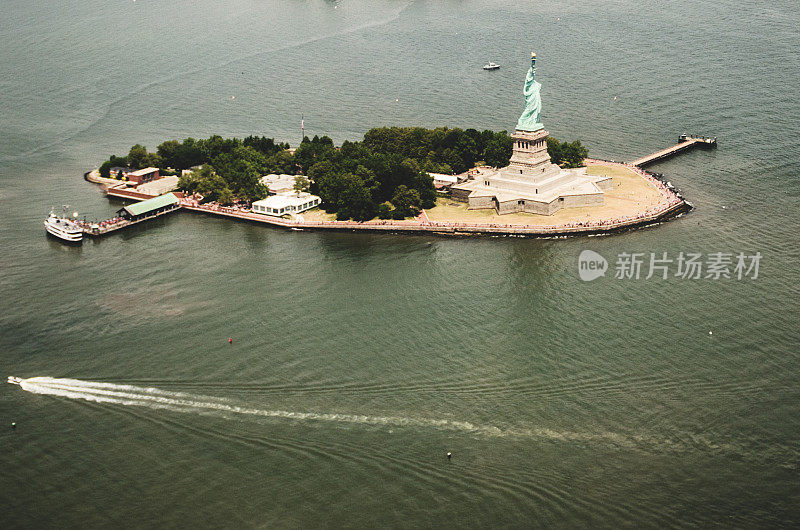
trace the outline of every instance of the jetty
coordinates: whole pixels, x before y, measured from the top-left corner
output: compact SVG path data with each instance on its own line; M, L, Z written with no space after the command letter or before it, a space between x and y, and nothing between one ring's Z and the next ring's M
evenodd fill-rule
M635 166L640 168L655 162L666 159L675 155L686 151L696 146L708 148L717 147L717 137L708 137L682 134L679 138L677 144L667 148L658 151L649 155L630 162L630 165Z
M181 198L172 192L160 196L152 197L147 196L141 197L142 194L134 193L140 197L131 197L130 193L123 195L108 195L131 199L145 199L137 203L126 206L117 211L117 217L98 222L82 222L78 223L85 235L95 237L104 236L117 231L176 211L181 208Z

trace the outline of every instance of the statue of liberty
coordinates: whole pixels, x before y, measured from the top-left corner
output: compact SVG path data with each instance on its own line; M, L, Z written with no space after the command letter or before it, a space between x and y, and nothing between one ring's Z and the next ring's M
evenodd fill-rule
M535 80L535 70L536 54L531 51L531 66L527 73L524 90L525 102L525 108L516 125L517 130L532 132L536 131L544 127L540 120L541 104L541 96L540 94L541 84Z

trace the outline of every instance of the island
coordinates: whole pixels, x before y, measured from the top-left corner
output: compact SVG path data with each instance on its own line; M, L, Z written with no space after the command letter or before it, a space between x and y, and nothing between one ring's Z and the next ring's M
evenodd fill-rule
M513 132L456 128L384 127L369 129L360 141L346 141L337 147L329 136L304 137L298 148L255 134L244 139L213 136L203 139L167 140L150 153L143 145L134 145L125 156L111 156L96 170L86 175L87 179L106 185L109 197L142 200L174 191L184 209L293 228L363 230L456 234L497 234L543 236L606 232L646 225L678 215L692 208L671 185L635 165L588 158L588 150L580 141L562 142L550 136L541 121L541 84L536 78L536 56L533 52L523 88L525 106Z

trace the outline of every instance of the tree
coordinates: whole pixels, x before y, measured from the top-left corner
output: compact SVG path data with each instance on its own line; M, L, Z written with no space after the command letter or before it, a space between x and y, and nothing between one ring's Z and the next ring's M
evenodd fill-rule
M173 155L172 166L178 169L187 169L208 161L203 158L203 154L197 142L194 138L189 137L185 139L175 151Z
M228 202L232 202L233 193L223 178L212 170L211 166L205 165L198 173L199 178L196 187L196 191L204 196L204 202L210 202L224 200Z
M159 168L164 167L163 159L156 153L148 153L143 161L144 167L155 167Z
M268 157L280 151L288 149L288 144L280 143L275 143L273 138L260 137L251 135L245 138L242 144L247 147L251 147Z
M292 154L288 151L280 151L266 159L266 166L269 173L282 174L295 174L295 163Z
M547 151L549 156L552 163L560 165L563 159L563 155L562 151L561 142L551 136L547 136Z
M306 177L301 175L295 177L294 185L293 187L294 191L299 193L308 191L310 187L310 180Z
M407 217L418 217L421 204L421 200L417 190L410 189L404 185L399 185L391 201L395 208L393 215L393 219L403 219Z
M197 145L202 153L203 157L203 161L209 161L213 160L223 153L229 153L241 144L240 140L236 138L224 139L218 135L213 135L207 139L198 141Z
M504 130L503 132L494 134L493 137L487 140L483 155L483 161L487 164L493 167L504 167L508 165L513 152L513 141Z
M159 145L156 152L162 159L164 167L170 167L174 168L177 167L176 160L176 154L182 144L176 140L167 140Z
M385 202L378 205L377 214L379 218L384 220L392 218L393 209L391 203Z
M584 160L588 155L588 149L583 146L579 140L576 140L568 144L565 142L562 146L563 159L564 161L563 167L568 168L576 168L584 166Z
M260 181L261 171L256 167L257 161L252 160L247 152L249 150L263 158L263 156L247 147L240 147L229 153L222 153L211 162L216 173L220 175L229 189L239 198L251 202L265 197L269 191Z
M342 186L339 198L339 205L337 213L337 220L343 220L352 219L360 222L369 220L375 217L377 209L374 203L369 189L364 182L359 176L349 173L342 176Z
M141 169L147 167L146 163L148 160L148 153L146 148L140 144L136 144L130 148L127 158L130 167L135 170Z
M104 178L109 178L110 176L110 168L112 167L110 161L107 160L100 165L99 172L100 176Z
M229 188L225 187L219 191L219 194L217 200L220 204L226 205L234 202L234 196Z
M584 160L588 155L588 149L582 145L580 141L576 140L572 142L561 142L552 137L547 137L547 150L552 163L557 164L565 168L573 168L582 167Z

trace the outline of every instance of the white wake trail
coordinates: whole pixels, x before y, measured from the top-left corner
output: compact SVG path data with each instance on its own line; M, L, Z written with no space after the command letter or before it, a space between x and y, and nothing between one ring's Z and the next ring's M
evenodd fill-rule
M9 383L17 384L25 391L37 394L101 403L161 409L185 413L207 413L225 415L233 414L238 415L291 420L332 422L353 424L455 431L481 436L494 437L508 437L546 440L565 443L597 443L630 449L661 453L700 450L749 456L745 449L730 443L720 443L692 433L685 433L679 438L658 438L636 434L624 434L605 431L591 433L587 432L558 431L541 427L522 427L502 428L449 419L416 418L397 416L376 416L341 413L324 413L261 409L236 405L230 399L168 391L155 388L63 378L39 377L24 379L9 377Z
M468 422L449 420L419 419L394 416L377 416L331 413L321 413L273 410L244 407L227 403L225 399L134 386L61 378L36 377L20 380L19 385L25 391L37 394L57 396L94 402L146 407L154 409L166 409L181 412L205 411L297 420L324 421L356 424L407 427L423 427L476 433L495 436L509 434L495 427L476 426Z

